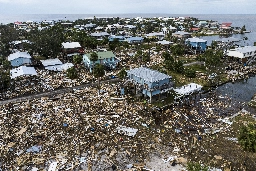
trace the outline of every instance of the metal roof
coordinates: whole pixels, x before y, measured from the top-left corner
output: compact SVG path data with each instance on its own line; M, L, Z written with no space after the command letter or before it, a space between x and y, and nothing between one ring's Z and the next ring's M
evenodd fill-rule
M105 52L96 52L98 56L98 59L105 59L109 58L116 57L112 51L105 51L107 52L103 51ZM89 54L85 54L90 60L91 54L91 53L87 53Z
M80 43L78 42L63 42L62 45L64 49L74 48L78 48L81 47Z
M42 64L44 67L58 65L62 65L63 63L57 58L54 59L40 60Z
M128 70L127 73L130 74L135 75L137 77L141 78L146 81L149 82L157 82L161 80L172 78L171 76L164 74L155 70L150 69L145 67L138 67L140 68L131 69L133 70Z
M199 43L200 42L204 43L205 42L206 44L207 40L202 39L195 37L193 38L189 38L185 41L195 42Z
M10 76L11 78L15 78L23 75L37 75L37 73L35 69L33 68L35 67L31 67L21 66L20 67L10 70Z
M110 35L106 32L102 32L98 33L91 33L91 36L99 37L100 36L108 36Z
M8 61L9 61L19 58L31 58L30 54L27 52L22 52L18 51L18 52L11 54L8 56Z
M126 39L129 41L134 41L132 40L138 41L143 40L143 37L130 37Z

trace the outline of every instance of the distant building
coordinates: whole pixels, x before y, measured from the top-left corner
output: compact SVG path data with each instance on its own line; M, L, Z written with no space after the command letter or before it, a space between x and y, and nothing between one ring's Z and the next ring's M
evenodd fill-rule
M135 29L136 29L136 26L132 25L126 25L122 28L130 30Z
M179 32L176 32L172 34L174 37L183 38L190 38L191 37L191 33L186 32L182 31L177 31Z
M33 63L31 61L31 57L29 53L27 52L22 52L18 51L18 52L11 54L8 56L8 61L10 61L11 65L11 66L15 67L23 65L29 64Z
M96 28L97 25L95 24L89 23L91 24L85 24L84 27L86 30L90 30L94 28Z
M154 97L158 99L161 95L167 92L173 88L172 77L157 71L144 67L138 67L140 68L135 68L127 71L128 81L129 81L133 82L136 86L136 94L141 93L145 96L150 98L150 103Z
M40 60L42 64L46 70L57 71L64 71L74 66L72 63L67 63L63 64L58 58L53 58L55 59Z
M197 32L201 29L197 27L194 27L190 29L192 33L193 32Z
M15 40L17 41L13 41L9 43L11 45L12 49L23 49L25 43L26 44L31 44L33 43L27 40Z
M150 33L146 35L146 37L152 39L150 38L155 38L159 40L163 40L165 36L166 35L162 32L152 32L154 33Z
M110 69L115 69L119 61L119 60L116 59L116 57L112 51L104 51L102 52L96 52L98 56L98 60L94 62L90 60L91 55L90 53L86 54L83 55L83 59L84 65L88 68L91 73L93 69L95 63L101 64Z
M199 27L203 27L209 24L208 23L207 21L199 21L198 25Z
M115 40L115 39L119 41L120 42L125 41L125 37L123 36L118 36L113 35L109 36L108 40L109 38L109 42L111 42Z
M142 43L143 41L143 37L130 37L126 39L127 42L131 44L138 43Z
M26 30L28 27L29 26L25 23L20 22L16 21L18 22L14 22L14 28L15 28L19 30Z
M79 42L63 42L62 45L63 53L67 56L72 56L80 54L84 52Z
M222 23L220 26L221 29L231 29L231 27L232 23Z
M96 33L91 33L90 35L98 40L103 40L104 38L108 38L110 34L106 32L94 32Z

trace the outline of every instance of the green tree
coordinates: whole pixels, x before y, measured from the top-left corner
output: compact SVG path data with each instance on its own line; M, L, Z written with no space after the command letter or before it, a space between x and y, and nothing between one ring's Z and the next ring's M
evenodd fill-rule
M211 46L212 49L216 49L218 45L217 42L218 41L212 41Z
M104 76L105 74L104 66L100 64L96 64L94 67L93 71L94 70L93 76L94 75L98 80L98 88L100 92L100 78Z
M120 79L124 79L127 75L127 73L125 69L126 68L122 68L120 72L119 71L118 76Z
M203 55L202 55L204 60L206 64L209 68L214 67L216 67L219 63L220 65L220 61L223 54L223 51L215 51L212 49L208 49L208 51L207 49Z
M243 28L242 26L240 33L241 31L241 34L245 33L243 32L246 31L245 25L243 25Z
M96 49L99 42L98 42L96 38L89 36L87 36L83 38L82 41L82 46L85 47L92 49Z
M92 52L90 55L90 59L93 63L93 68L94 70L95 63L98 59L98 54L96 52Z
M144 53L142 56L142 61L145 62L150 62L150 55L148 53Z
M174 70L174 58L169 54L171 53L164 52L163 51L162 56L164 59L164 65L166 69L170 70Z
M79 78L78 77L78 73L75 67L70 67L72 68L67 69L66 73L68 78L73 79Z
M111 42L109 42L109 46L110 50L115 51L113 50L117 50L115 49L120 46L120 43L118 39L117 38L113 38L115 39Z
M8 71L4 72L6 71L0 71L0 88L2 92L3 90L9 88L10 84L10 76Z
M242 126L239 131L239 133L238 140L243 149L250 152L256 152L256 126L254 124L250 123L246 126Z
M164 52L163 51L162 56L165 60L172 60L174 63L174 60L170 53L166 52Z
M82 60L83 62L83 57L80 55L75 55L73 58L73 62L76 64L81 64Z
M60 25L61 24L56 24L56 25L50 28L41 30L42 31L36 30L34 30L29 34L29 38L33 43L30 48L32 49L32 52L37 53L41 56L43 56L47 58L55 58L59 56L62 49L61 43L65 41L64 30Z
M158 43L156 46L156 50L155 50L157 53L158 55L161 50L162 49L160 45Z
M180 56L184 54L184 46L180 44L179 44L172 46L171 49L172 54L176 57L176 56Z
M102 37L104 38L100 41L100 45L105 46L109 44L109 39L106 37Z
M174 68L175 72L180 73L180 74L184 73L184 69L183 62L179 60L178 61L174 63Z
M4 70L9 71L11 68L11 62L7 60L3 60L2 63Z
M193 78L197 77L196 76L196 71L194 69L190 68L186 68L184 71L186 77Z
M138 60L138 63L141 63L143 54L142 50L137 50L136 54L134 56L134 60Z

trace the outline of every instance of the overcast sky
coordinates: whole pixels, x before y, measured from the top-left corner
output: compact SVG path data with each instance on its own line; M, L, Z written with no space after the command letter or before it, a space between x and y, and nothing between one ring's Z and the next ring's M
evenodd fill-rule
M156 13L179 14L255 14L256 0L0 0L0 14L111 14L134 13Z

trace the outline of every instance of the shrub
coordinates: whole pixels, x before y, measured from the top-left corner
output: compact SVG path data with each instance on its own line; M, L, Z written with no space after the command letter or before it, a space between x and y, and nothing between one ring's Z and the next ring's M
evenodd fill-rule
M242 126L239 131L239 133L238 140L240 144L243 148L245 150L251 152L256 152L256 129L254 124L251 123L246 126Z

